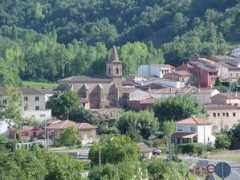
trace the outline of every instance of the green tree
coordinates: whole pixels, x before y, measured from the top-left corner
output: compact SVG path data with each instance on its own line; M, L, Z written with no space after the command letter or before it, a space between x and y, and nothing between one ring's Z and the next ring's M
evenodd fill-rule
M101 139L99 143L93 145L90 150L89 155L90 161L91 159L92 164L96 164L100 163L100 162L104 164L108 163L115 164L127 160L131 161L132 160L138 160L140 156L138 147L137 146L129 137L125 136L115 135L117 136L108 137L104 139Z
M189 171L186 165L182 163L178 163L170 161L165 161L160 159L156 159L151 161L147 164L147 167L150 179L153 180L161 180L170 179L168 180L183 179L187 178L190 179L189 173L188 173Z
M158 128L158 122L156 118L154 117L154 113L152 112L145 111L135 112L130 111L122 113L121 117L120 117L117 125L121 133L121 134L125 134L130 136L130 137L134 139L138 139L139 135L145 139L148 139Z
M76 93L72 92L73 91L69 91L61 94L56 94L51 97L47 103L47 108L52 109L52 111L53 115L58 117L62 119L65 119L69 117L69 113L70 113L79 108L80 106L79 98Z
M6 120L10 121L10 124L14 124L18 129L22 123L21 108L20 110L21 104L21 97L20 93L16 87L11 86L7 86L5 87L4 88L4 97L5 99L2 105L1 104L0 119L2 120Z
M216 136L215 145L216 148L219 149L228 149L230 147L231 143L231 139L228 134L224 133L225 134L220 134Z
M203 107L194 99L190 96L185 96L178 96L170 97L162 101L157 102L154 106L154 112L156 117L158 117L159 121L162 122L167 120L172 119L175 121L190 117L190 116L195 115L199 115L204 113L205 111Z
M69 127L64 130L62 134L60 134L60 136L58 140L59 144L66 146L71 146L75 145L80 144L79 131L76 127L72 126L74 127Z

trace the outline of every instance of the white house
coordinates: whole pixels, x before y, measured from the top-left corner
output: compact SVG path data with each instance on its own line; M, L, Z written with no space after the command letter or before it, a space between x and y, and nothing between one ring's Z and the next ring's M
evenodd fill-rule
M20 94L21 98L21 104L20 109L22 113L22 117L25 118L33 118L40 121L53 118L52 117L52 113L51 110L46 108L46 104L50 96L51 97L52 96L54 92L52 90L44 89L24 88L19 88L18 90ZM7 106L8 97L6 97L6 92L5 94L6 89L5 88L1 86L0 89L0 104L3 109L6 105Z
M163 78L163 77L165 74L173 72L175 69L172 65L166 64L151 64L147 65L140 65L138 69L138 74L139 76L148 77L156 77Z
M205 144L209 144L213 145L215 142L215 138L212 134L212 125L209 123L204 119L196 117L192 117L190 118L189 118L182 120L176 122L176 132L172 135L172 139L176 144L185 143L190 143L195 142Z
M20 90L22 97L22 116L25 118L33 118L40 121L53 118L52 117L52 113L51 110L46 108L46 106L47 102L52 95L53 95L53 91L52 90L42 89L25 88L21 88Z

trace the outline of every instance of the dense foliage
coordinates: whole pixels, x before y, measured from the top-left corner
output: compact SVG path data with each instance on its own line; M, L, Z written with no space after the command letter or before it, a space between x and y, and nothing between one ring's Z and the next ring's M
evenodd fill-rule
M123 59L126 73L131 73L135 72L137 66L141 63L162 63L165 58L167 63L175 64L179 64L186 58L196 55L201 55L224 54L228 52L229 44L237 44L240 40L240 36L239 10L240 4L239 0L181 0L154 0L150 1L132 0L111 0L107 1L97 0L27 0L23 1L19 0L0 1L0 82L5 83L18 83L20 79L53 81L60 78L71 75L86 74L96 73L100 74L104 72L104 62L108 59L109 53L109 49L112 45L116 45L120 47L120 57Z
M224 133L220 134L219 133L216 137L215 146L217 149L228 149L230 147L231 143L231 139L228 134Z
M156 159L151 161L147 164L147 168L149 175L149 179L152 180L163 180L167 179L169 180L182 179L195 179L189 175L189 171L187 167L184 163L178 163L170 161L166 161L158 159Z
M158 123L157 118L154 117L154 113L152 112L145 111L135 112L130 111L122 113L121 117L119 118L118 125L117 125L119 129L121 134L125 134L130 136L132 139L139 140L139 136L142 138L147 139L152 135L155 133L158 128Z
M66 146L71 146L76 145L81 143L79 136L79 130L74 126L70 127L69 127L64 130L60 135L59 139L58 140L59 145Z
M55 116L61 119L67 119L69 118L69 114L74 111L78 109L79 109L80 104L79 99L76 93L72 92L73 91L69 91L61 94L56 94L50 97L49 101L47 103L47 108L51 109L52 111L53 116Z
M154 105L154 111L156 116L160 121L160 123L167 120L175 120L175 121L190 117L193 115L199 115L204 113L205 112L203 106L202 106L194 99L190 96L173 96L175 97L170 97L164 100L161 100Z
M114 164L128 160L131 161L138 160L140 156L139 151L137 144L132 141L128 136L124 136L116 135L117 136L108 137L103 139L98 143L92 146L89 153L89 157L93 165L94 164L95 165L99 163L103 163L104 164L109 163Z
M83 170L83 163L68 156L62 155L57 154L49 152L36 148L32 151L22 150L17 151L13 153L1 153L0 158L0 179L10 179L8 180L15 179L24 180L43 179L48 180L52 179L59 180L74 180L78 179L79 180L84 178L81 178L81 173Z

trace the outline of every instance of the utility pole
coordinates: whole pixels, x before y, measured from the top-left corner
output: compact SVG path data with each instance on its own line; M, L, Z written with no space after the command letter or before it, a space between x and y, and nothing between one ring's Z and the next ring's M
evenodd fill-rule
M98 155L99 167L101 167L101 146L99 146L98 153Z

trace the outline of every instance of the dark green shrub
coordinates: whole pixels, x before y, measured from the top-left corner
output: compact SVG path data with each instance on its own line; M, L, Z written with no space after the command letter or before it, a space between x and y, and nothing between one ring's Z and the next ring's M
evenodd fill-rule
M201 155L205 149L206 150L207 150L207 146L199 143L188 143L186 144L181 144L177 145L177 152L179 153L188 154L192 153L190 154L196 154Z

